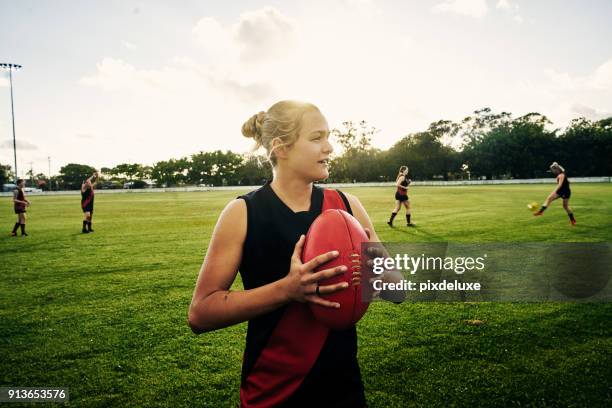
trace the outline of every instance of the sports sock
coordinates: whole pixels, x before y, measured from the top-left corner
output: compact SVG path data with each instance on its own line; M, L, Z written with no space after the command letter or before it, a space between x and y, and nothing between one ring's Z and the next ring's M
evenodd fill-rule
M397 214L396 212L392 212L391 215L390 220L389 218L389 223L392 223Z
M87 222L88 226L88 230L90 231L94 231L92 229L92 222L90 221Z
M16 233L19 227L20 223L18 221L14 226L12 232L14 234Z
M571 221L575 221L575 219L573 213L568 213L569 218Z
M87 232L87 221L84 220L83 223L82 230L83 232Z
M21 234L24 235L26 234L25 228L25 224L20 224Z
M407 225L408 224L412 223L411 222L411 214L410 213L406 214Z
M546 206L542 205L539 211L541 213L543 213L547 208Z

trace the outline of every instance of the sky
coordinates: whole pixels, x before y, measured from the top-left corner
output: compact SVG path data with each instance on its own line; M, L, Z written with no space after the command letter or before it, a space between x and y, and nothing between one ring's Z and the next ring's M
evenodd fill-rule
M158 161L219 149L248 153L254 143L240 134L241 125L252 115L283 99L305 100L318 106L333 129L348 120L364 120L379 130L372 144L385 150L409 133L425 130L430 123L439 119L460 120L483 106L520 115L535 111L547 115L558 129L565 127L572 118L583 116L592 120L612 116L612 1L602 0L578 1L550 0L421 0L407 1L363 0L249 1L134 1L130 0L22 1L0 0L0 62L21 64L24 68L12 73L19 176L32 167L35 173L55 174L67 163L84 163L100 168L127 162L151 165ZM13 153L9 73L0 72L0 163L13 165Z

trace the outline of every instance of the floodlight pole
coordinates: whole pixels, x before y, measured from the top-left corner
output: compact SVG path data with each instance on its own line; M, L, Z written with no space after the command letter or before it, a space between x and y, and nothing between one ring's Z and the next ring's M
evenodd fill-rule
M16 145L15 128L14 109L13 98L12 75L12 71L21 69L22 67L21 65L9 63L0 63L0 68L5 69L9 71L10 90L11 102L12 125L13 139L14 155L15 177L15 184L18 178L17 166Z

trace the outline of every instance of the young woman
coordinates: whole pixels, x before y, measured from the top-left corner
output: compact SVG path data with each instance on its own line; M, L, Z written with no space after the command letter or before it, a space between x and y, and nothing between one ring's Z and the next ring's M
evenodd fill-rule
M387 224L392 227L393 225L393 221L400 209L402 205L406 208L406 214L407 226L415 226L411 222L411 218L410 203L409 198L407 194L408 190L408 185L411 184L411 180L407 178L409 170L407 166L401 166L399 170L398 176L396 178L396 185L397 189L395 194L395 198L396 202L395 207Z
M569 201L571 194L569 179L568 179L564 168L556 162L553 162L550 166L551 172L556 175L557 185L551 194L546 198L539 211L533 214L536 216L541 216L550 204L553 201L561 197L563 201L563 207L567 213L571 224L575 226L576 221L572 211L569 206Z
M17 236L17 229L20 228L21 230L21 236L28 236L25 229L26 219L26 209L30 204L29 200L27 200L24 190L25 182L23 179L17 179L17 187L14 191L13 195L14 209L15 214L17 214L18 218L11 233L11 236Z
M300 257L306 234L311 224L324 208L342 208L353 214L368 232L372 240L379 241L366 211L356 197L313 185L315 181L327 179L331 148L328 123L317 107L312 104L292 101L282 101L275 104L267 111L252 116L242 127L242 135L256 140L256 147L263 146L273 167L273 179L262 187L230 202L220 215L199 274L189 310L189 325L196 334L222 328L248 320L248 325L240 391L241 407L298 406L365 406L364 389L357 360L357 334L354 326L344 330L329 330L315 320L307 304L315 304L337 309L339 305L319 296L346 289L347 284L321 285L321 280L343 273L345 266L313 271L338 255L338 251L331 251L303 264ZM239 270L245 290L235 291L229 290Z
M82 233L95 232L92 228L92 221L94 206L94 186L97 181L98 177L98 173L94 171L94 174L87 179L82 183L81 190L81 206L84 216L82 227Z

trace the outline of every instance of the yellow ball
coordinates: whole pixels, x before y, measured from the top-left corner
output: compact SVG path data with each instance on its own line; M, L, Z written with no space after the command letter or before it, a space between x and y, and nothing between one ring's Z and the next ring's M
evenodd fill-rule
M527 207L530 211L535 212L539 211L540 209L540 205L536 202L532 202L528 204L527 203Z

